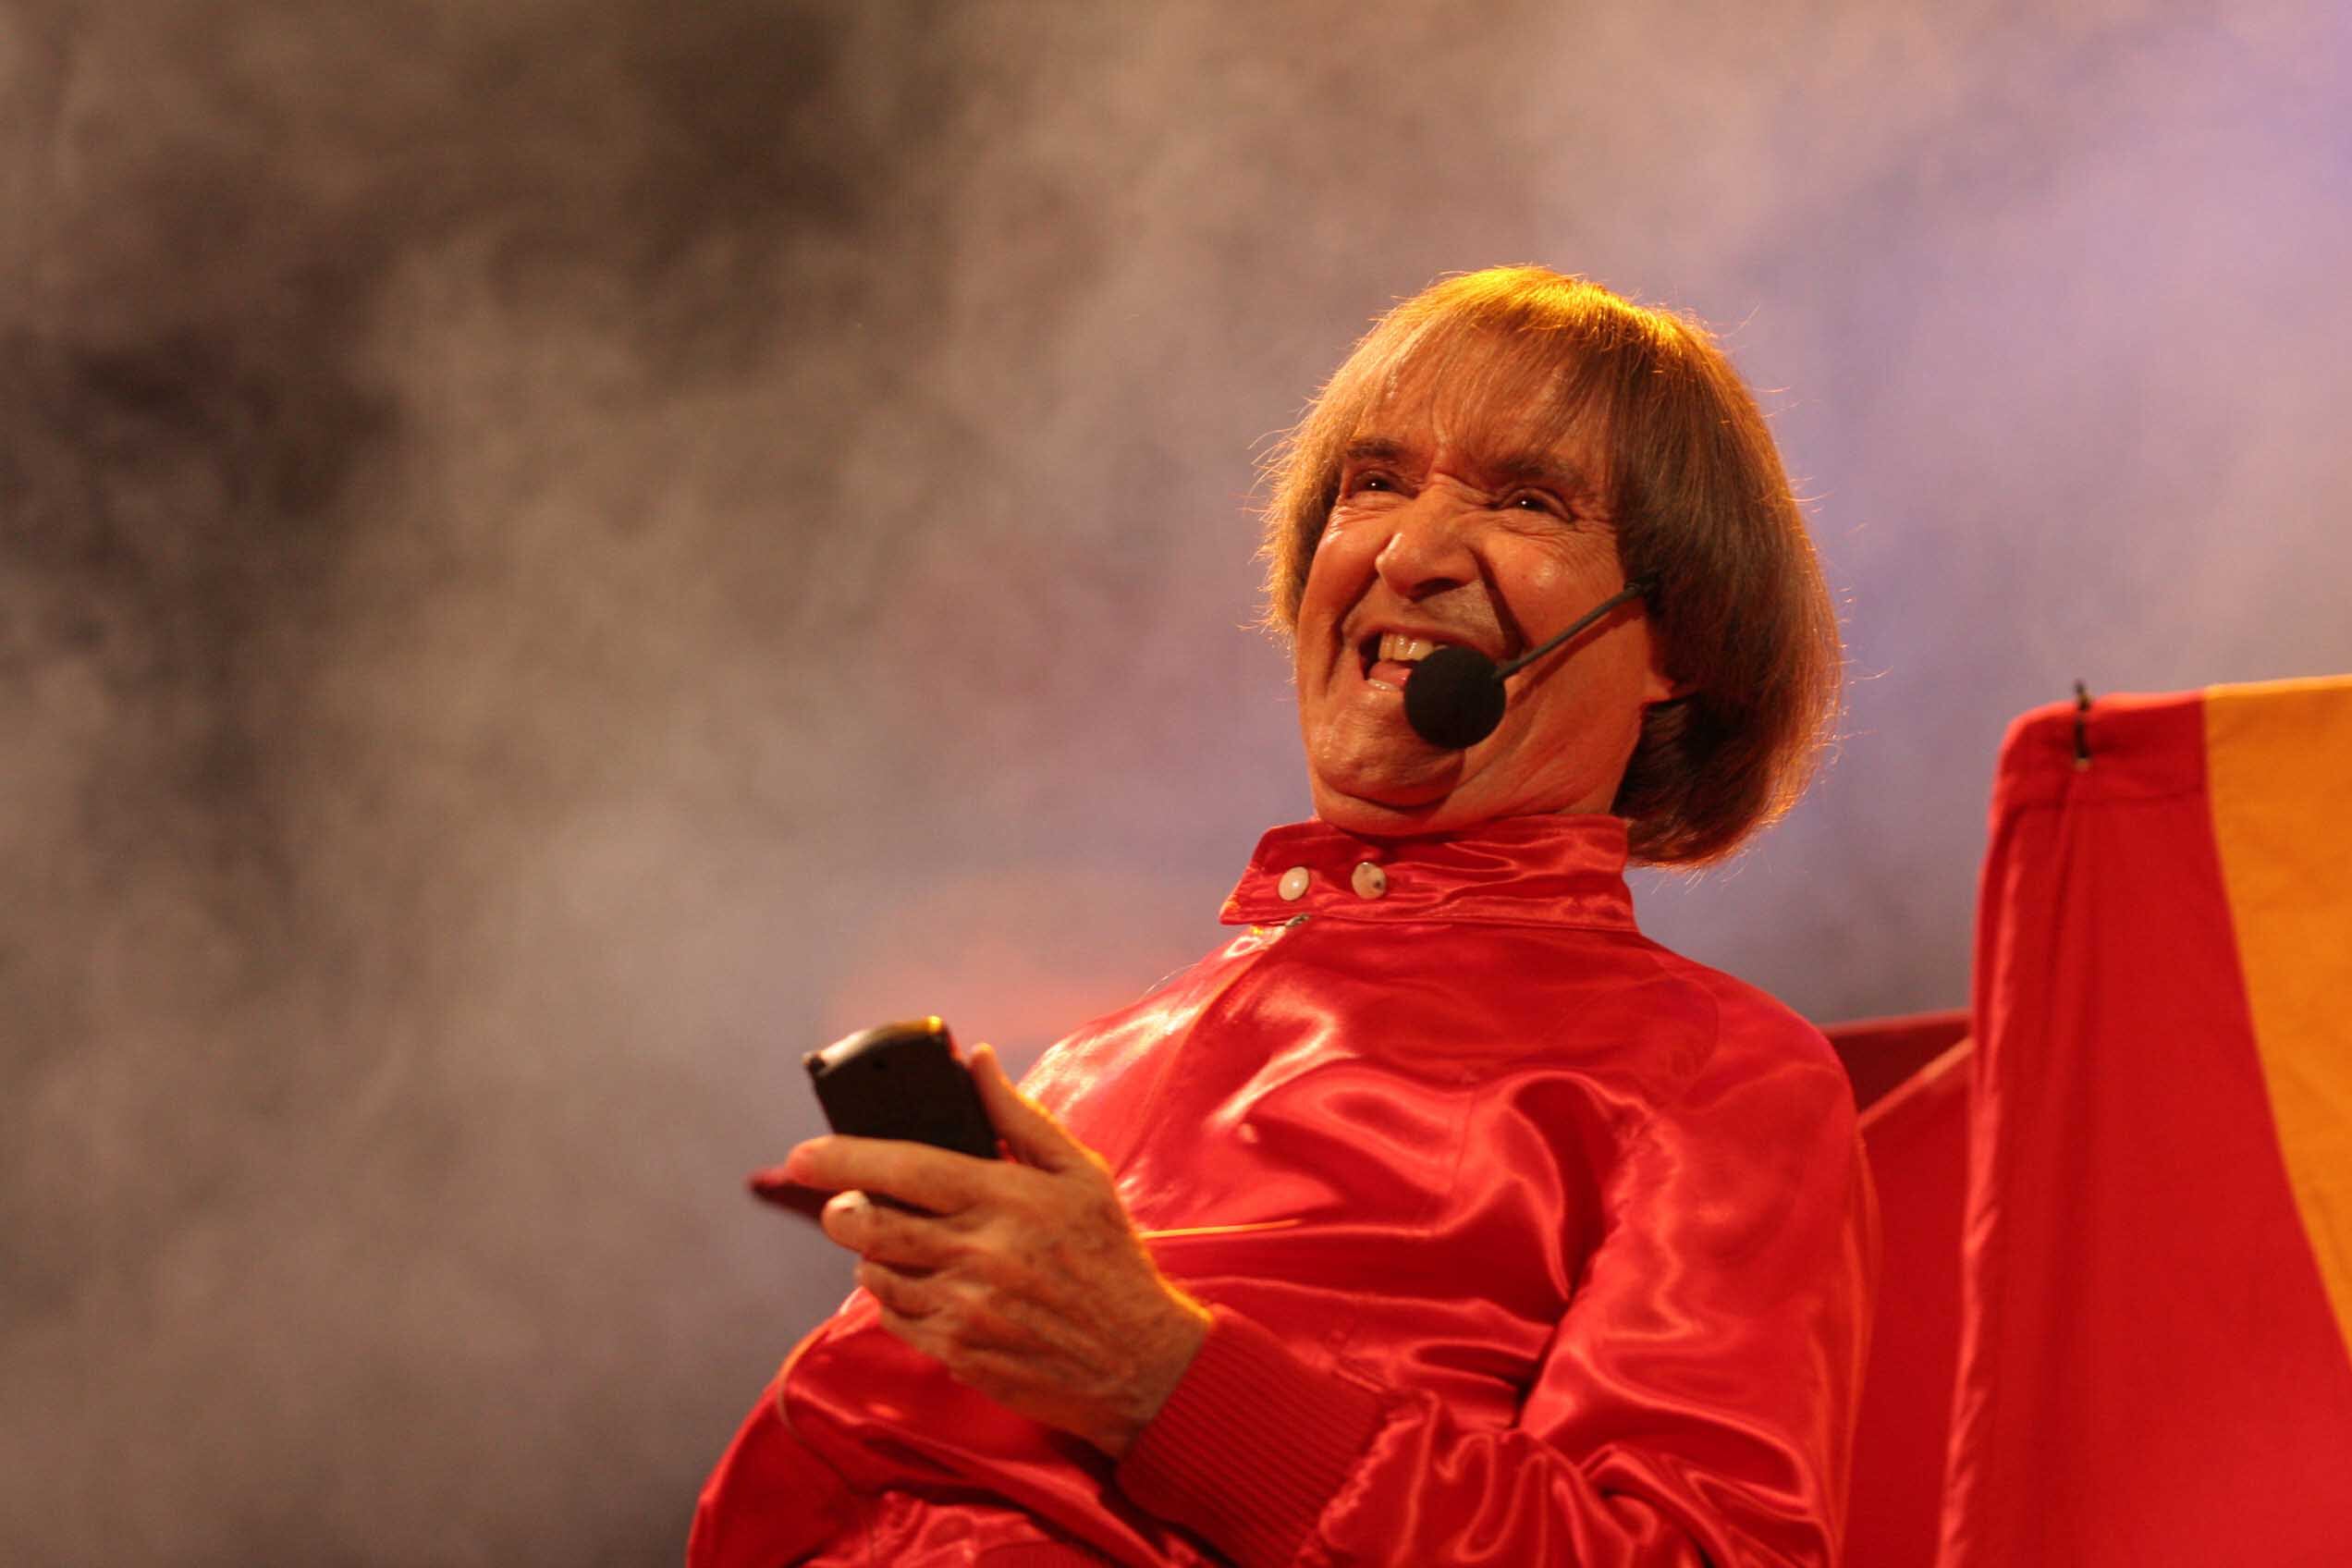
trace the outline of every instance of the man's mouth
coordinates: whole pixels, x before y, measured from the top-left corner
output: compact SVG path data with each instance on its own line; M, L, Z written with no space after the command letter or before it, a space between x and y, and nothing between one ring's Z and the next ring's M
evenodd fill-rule
M1411 673L1413 666L1441 644L1434 641L1392 631L1366 635L1357 647L1364 674L1368 680L1401 690Z

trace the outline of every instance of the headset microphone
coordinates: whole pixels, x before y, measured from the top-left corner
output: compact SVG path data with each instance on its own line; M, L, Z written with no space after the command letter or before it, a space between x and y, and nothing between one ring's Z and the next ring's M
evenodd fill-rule
M1464 750L1488 736L1500 724L1507 703L1503 680L1582 632L1619 606L1654 592L1656 579L1644 576L1605 600L1556 636L1501 668L1475 649L1451 644L1440 646L1416 663L1404 686L1404 712L1415 731L1432 745L1450 750Z

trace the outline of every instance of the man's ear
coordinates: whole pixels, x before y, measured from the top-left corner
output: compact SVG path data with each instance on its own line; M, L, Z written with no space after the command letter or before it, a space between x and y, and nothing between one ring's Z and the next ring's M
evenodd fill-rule
M1650 641L1648 658L1644 676L1641 702L1645 708L1679 700L1689 693L1689 688L1684 683L1675 681L1667 671L1664 662L1664 652L1654 636Z

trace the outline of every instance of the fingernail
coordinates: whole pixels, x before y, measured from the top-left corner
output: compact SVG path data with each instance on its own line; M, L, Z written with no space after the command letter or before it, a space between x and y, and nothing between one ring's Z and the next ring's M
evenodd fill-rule
M862 1191L851 1190L835 1194L825 1206L827 1212L846 1217L867 1207L868 1200Z
M754 1170L747 1179L747 1184L754 1193L768 1193L794 1184L786 1166L779 1165Z

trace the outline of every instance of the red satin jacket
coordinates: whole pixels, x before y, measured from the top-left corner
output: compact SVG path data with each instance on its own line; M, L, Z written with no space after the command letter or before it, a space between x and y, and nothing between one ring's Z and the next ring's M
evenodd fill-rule
M1311 822L1268 832L1222 915L1243 934L1144 999L1055 1046L1024 1085L1108 1160L1161 1269L1214 1311L1210 1335L1172 1397L1122 1461L999 1408L885 1332L864 1292L794 1350L704 1488L688 1555L692 1568L773 1568L779 1564L1827 1564L1836 1560L1876 1258L1875 1216L1844 1074L1819 1033L1761 993L1643 938L1623 880L1624 825L1606 815L1500 819L1455 838L1380 842Z

